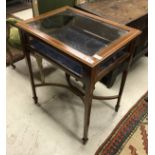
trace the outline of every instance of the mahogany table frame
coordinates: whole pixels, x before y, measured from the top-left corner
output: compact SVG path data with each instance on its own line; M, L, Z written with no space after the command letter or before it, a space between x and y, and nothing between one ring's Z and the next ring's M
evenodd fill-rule
M124 61L129 61L129 66L131 61L134 47L134 39L141 33L139 30L122 25L85 12L68 6L66 6L59 9L54 10L28 20L18 23L19 28L21 33L21 38L24 52L26 57L27 63L29 70L30 78L32 89L34 102L38 105L38 98L36 92L36 87L47 86L53 85L54 86L64 87L70 90L74 93L81 98L84 104L84 123L83 140L84 145L88 139L88 131L90 119L91 109L92 103L92 99L105 100L117 99L117 103L115 107L115 111L119 111L118 110L120 106L120 102L124 87L128 71L128 68L125 69L123 73L118 95L110 96L93 96L93 92L95 88L95 83L100 80L104 76ZM100 50L97 54L103 59L99 59L92 57L93 63L88 62L85 58L88 56L84 57L78 56L79 52L63 43L37 30L30 28L27 23L56 14L64 11L68 9L71 10L94 19L105 22L120 28L128 31L127 35L121 37L112 43L107 47ZM55 64L60 68L65 71L67 81L69 86L65 85L56 83L45 83L35 84L34 80L30 55L31 52L37 52L37 50L29 46L29 36L39 40L60 50L64 55L81 64L84 71L82 76L77 75L71 72L69 68L63 67L63 65L59 64L50 58L42 54L43 57L49 61ZM99 65L107 58L123 47L128 44L128 54L119 58L116 62L113 63L105 69L99 71ZM83 87L80 89L74 86L70 78L71 76L79 80L83 83ZM73 50L75 54L73 54Z

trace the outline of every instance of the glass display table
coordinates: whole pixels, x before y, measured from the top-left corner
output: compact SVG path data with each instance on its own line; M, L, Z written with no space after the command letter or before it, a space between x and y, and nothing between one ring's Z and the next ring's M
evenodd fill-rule
M35 103L38 104L38 100L36 92L36 87L53 85L54 86L64 87L70 90L81 98L84 104L84 121L83 144L88 140L88 130L89 126L91 109L92 101L94 99L104 100L117 99L115 110L118 111L120 105L120 101L127 75L128 69L127 67L123 73L120 88L118 95L110 96L94 96L93 92L95 88L95 83L105 76L108 73L124 61L128 61L129 65L132 58L132 52L134 48L134 39L140 34L139 30L122 25L116 23L79 10L71 7L66 6L62 8L43 14L39 16L23 22L17 23L21 33L21 37L26 58L29 70L32 88L33 96ZM65 71L66 79L69 85L65 85L57 83L44 83L36 84L34 81L30 56L31 52L35 52L40 54L43 57L52 63L56 64L59 68ZM77 80L81 81L82 84L80 88L75 85L71 77L75 78ZM128 45L128 50L124 51L122 50L125 45Z

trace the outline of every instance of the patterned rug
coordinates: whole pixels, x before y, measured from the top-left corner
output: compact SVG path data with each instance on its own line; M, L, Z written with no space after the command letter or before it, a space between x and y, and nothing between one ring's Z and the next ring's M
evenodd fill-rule
M147 155L148 151L148 126L147 111L148 106L147 101L147 94L145 94L131 109L124 117L115 128L110 135L102 145L100 146L95 155Z

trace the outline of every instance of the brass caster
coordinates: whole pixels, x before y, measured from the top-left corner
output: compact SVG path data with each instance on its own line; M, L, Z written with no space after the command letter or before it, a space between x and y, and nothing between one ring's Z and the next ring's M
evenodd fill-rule
M85 146L86 142L87 144L88 138L82 138L82 141Z
M38 99L37 97L33 97L34 102L37 106L38 104L39 106Z

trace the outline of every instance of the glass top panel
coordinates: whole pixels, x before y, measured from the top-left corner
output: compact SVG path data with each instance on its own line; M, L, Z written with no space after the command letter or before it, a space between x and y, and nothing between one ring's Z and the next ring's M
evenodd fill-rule
M111 43L120 37L126 34L128 32L127 31L113 26L111 25L94 19L74 12L75 11L67 10L62 12L55 15L51 16L28 23L28 25L34 29L36 29L60 41L74 49L75 49L89 56L91 56L98 52L101 48L105 48L106 47Z

